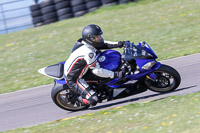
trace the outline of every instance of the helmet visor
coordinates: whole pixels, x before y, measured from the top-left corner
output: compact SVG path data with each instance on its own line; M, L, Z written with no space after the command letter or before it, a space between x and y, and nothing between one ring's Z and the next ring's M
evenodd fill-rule
M93 37L92 41L95 42L104 42L104 38L103 34L101 35L93 35Z

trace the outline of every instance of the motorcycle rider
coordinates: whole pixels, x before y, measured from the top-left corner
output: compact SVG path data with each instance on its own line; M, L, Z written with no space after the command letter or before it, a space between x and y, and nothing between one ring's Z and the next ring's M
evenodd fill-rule
M122 78L125 74L125 72L121 71L117 71L115 72L101 68L98 62L97 63L96 54L97 50L102 49L120 48L124 45L125 41L114 42L108 41L104 41L103 33L100 27L94 24L90 24L85 27L82 31L82 38L79 39L75 44L73 48L70 56L67 60L64 66L64 74L67 85L76 93L77 93L81 96L77 99L83 103L89 106L94 106L98 102L98 98L94 91L86 82L82 77L85 75L89 68L90 70L91 68L92 73L100 77L109 78Z

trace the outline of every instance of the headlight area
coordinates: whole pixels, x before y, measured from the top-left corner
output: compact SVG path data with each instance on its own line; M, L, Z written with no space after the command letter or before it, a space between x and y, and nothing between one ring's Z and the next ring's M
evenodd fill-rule
M156 61L152 61L147 63L143 66L142 65L142 69L148 70L149 69L156 64Z

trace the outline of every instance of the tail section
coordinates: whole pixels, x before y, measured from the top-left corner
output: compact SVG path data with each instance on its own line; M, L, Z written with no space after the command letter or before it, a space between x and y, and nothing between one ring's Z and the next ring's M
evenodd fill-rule
M64 72L64 64L60 63L58 64L57 64L46 67L39 69L38 72L44 75L55 79L60 80L63 78Z

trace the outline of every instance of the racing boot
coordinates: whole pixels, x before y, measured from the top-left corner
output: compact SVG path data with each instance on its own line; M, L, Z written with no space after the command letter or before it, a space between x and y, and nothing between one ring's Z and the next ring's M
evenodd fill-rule
M88 94L85 98L81 96L78 97L78 99L79 101L84 104L88 106L95 106L97 104L98 100L98 96L95 94L92 95L88 97Z

